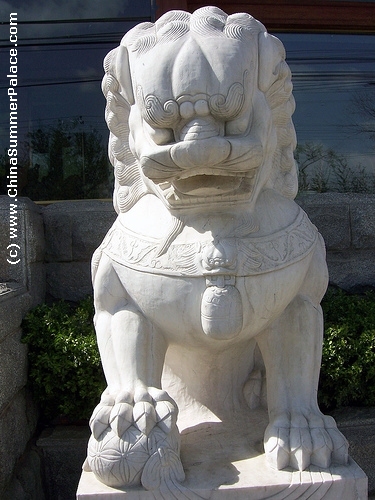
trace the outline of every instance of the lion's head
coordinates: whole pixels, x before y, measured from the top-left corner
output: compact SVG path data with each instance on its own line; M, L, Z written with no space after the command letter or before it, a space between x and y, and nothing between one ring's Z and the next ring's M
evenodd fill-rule
M284 48L278 39L268 34L264 26L248 14L227 15L216 7L205 7L191 14L181 11L171 11L154 23L143 23L130 30L124 37L119 47L109 53L104 63L103 91L107 99L106 118L110 130L109 153L115 172L116 183L114 197L115 209L120 212L126 211L148 192L154 192L169 209L176 211L239 201L254 203L261 189L268 186L291 198L296 194L297 180L293 151L295 147L295 133L291 118L294 108L290 70L286 64Z

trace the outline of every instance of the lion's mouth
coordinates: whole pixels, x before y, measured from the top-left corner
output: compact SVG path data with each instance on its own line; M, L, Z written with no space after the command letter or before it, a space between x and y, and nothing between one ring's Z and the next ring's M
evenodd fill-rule
M184 194L195 196L212 196L230 193L236 191L241 185L243 178L239 177L219 175L210 175L203 174L199 175L196 175L186 178L173 181L173 185L178 192Z
M215 206L219 203L244 201L248 199L254 188L257 172L257 168L252 171L241 175L231 175L207 173L196 173L196 174L168 181L159 182L155 186L161 197L166 201L170 208L183 209L210 205Z

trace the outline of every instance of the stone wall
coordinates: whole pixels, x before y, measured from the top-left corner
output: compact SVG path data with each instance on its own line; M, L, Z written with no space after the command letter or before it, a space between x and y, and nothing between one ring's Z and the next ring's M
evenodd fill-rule
M77 301L89 294L92 293L90 263L93 252L100 244L106 233L116 218L116 214L111 202L91 201L78 201L74 202L60 202L44 207L43 214L45 229L46 253L45 259L46 277L46 289L49 296L55 299L61 298L73 301Z
M375 288L375 195L330 193L318 194L303 194L298 197L297 201L307 213L312 221L316 225L323 236L327 247L327 259L331 284L352 292L361 291L367 288Z
M28 200L18 200L17 217L14 221L18 236L10 240L9 225L9 197L1 196L0 201L0 233L1 237L0 254L0 426L0 498L5 499L27 498L28 489L31 488L39 494L38 498L43 499L40 477L40 460L36 453L24 453L28 443L35 431L37 422L37 412L25 388L27 380L27 346L21 342L21 321L29 309L44 300L45 292L44 257L44 236L42 215L37 206ZM8 263L10 242L18 245L17 250L18 254L14 264ZM28 473L24 474L26 468Z

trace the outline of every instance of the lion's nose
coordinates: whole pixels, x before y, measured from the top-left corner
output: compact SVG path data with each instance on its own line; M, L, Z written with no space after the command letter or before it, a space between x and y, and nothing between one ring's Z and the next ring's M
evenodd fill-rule
M220 136L220 127L218 123L210 117L204 118L196 118L192 120L183 127L180 133L180 141L187 141L207 139L214 137Z

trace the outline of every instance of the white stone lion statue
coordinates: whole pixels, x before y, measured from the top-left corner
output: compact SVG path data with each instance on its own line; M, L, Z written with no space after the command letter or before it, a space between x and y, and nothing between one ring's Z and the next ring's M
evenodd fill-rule
M147 489L183 487L184 473L180 458L180 429L215 421L232 422L233 432L243 433L242 415L251 412L262 399L262 372L265 367L269 423L265 424L264 448L269 464L277 469L290 467L302 470L311 465L326 468L332 463L345 464L348 458L347 442L331 417L324 416L318 408L317 396L323 329L320 302L328 285L324 245L319 233L293 199L297 191L297 175L293 152L296 142L291 116L294 110L291 76L280 40L268 34L264 26L248 14L227 15L218 8L208 7L193 12L171 11L154 23L143 23L130 30L106 58L103 91L107 99L106 118L110 130L109 153L115 174L114 205L119 216L92 259L97 339L108 386L90 421L92 433L85 467L102 482L113 487L139 485Z

